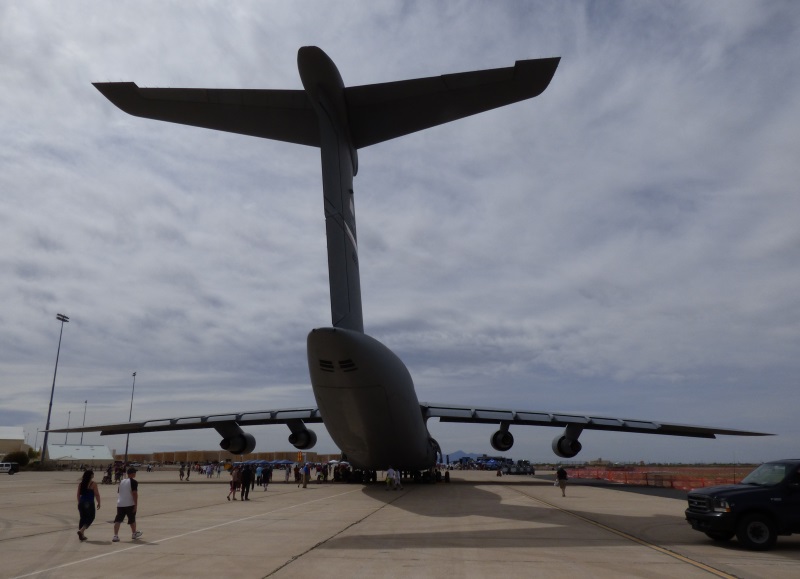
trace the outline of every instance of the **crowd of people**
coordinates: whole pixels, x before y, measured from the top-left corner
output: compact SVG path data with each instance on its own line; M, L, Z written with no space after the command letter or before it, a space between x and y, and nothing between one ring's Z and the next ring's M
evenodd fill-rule
M193 472L197 475L201 476L205 475L208 478L213 478L216 473L216 478L220 478L220 474L224 468L222 463L211 464L211 463L203 465L199 463L180 463L179 470L179 477L181 481L190 481L190 477Z
M227 497L228 501L232 500L237 501L236 493L239 492L241 501L250 500L249 496L251 491L257 486L266 491L272 478L273 470L272 465L257 465L255 469L250 465L246 464L244 465L234 465L230 473L231 478L229 491Z
M138 506L138 482L136 478L137 468L123 463L108 466L103 482L111 482L112 473L118 486L117 513L114 519L114 531L112 542L119 542L119 528L126 518L131 530L131 536L134 541L142 536L136 525L136 514ZM258 464L233 464L230 470L230 482L227 501L250 501L250 492L259 487L267 491L276 467L268 463ZM352 471L349 464L344 463L280 465L284 472L284 482L289 483L290 475L294 473L294 482L305 489L312 480L322 483L332 480L336 482L349 482ZM80 541L87 541L85 533L92 524L101 505L100 491L94 479L94 471L88 468L83 473L77 489L77 502L79 519L77 535ZM221 463L203 465L181 463L179 467L179 477L181 481L189 481L191 473L205 474L207 478L220 477L222 470L228 470ZM402 490L403 472L389 465L384 481L386 490ZM562 465L556 471L555 484L565 497L568 475ZM128 477L122 478L123 471ZM152 470L149 464L146 470Z

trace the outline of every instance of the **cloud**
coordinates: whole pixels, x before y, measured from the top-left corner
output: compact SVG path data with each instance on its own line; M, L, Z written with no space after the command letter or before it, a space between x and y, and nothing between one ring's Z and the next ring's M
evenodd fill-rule
M4 401L3 423L43 428L58 340L55 313L66 313L52 421L60 426L88 400L91 423L126 420L133 370L138 372L133 416L152 417L313 404L304 349L307 331L330 323L319 153L317 149L143 120L122 114L93 88L90 82L132 80L143 86L300 88L295 52L302 45L319 45L335 60L348 86L512 65L516 59L562 56L555 79L541 97L361 150L355 188L366 331L392 348L408 365L422 400L615 415L776 431L778 439L701 441L586 434L583 456L622 459L726 460L740 447L739 459L759 460L789 455L799 436L785 401L793 399L800 334L797 267L800 170L794 158L800 117L797 43L793 41L799 18L789 3L708 2L642 6L621 2L598 8L594 3L377 2L367 8L318 2L209 2L201 4L78 2L65 6L17 0L0 4L0 130L0 296L0 394ZM484 430L430 424L445 449L489 452ZM216 433L134 437L135 450L217 446ZM550 460L550 429L516 432L515 456ZM289 450L283 428L258 429L259 449ZM319 450L335 450L323 434Z

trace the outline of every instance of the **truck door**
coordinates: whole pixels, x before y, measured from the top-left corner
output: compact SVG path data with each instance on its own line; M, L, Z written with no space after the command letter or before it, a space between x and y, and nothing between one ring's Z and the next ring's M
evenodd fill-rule
M796 470L786 477L784 506L786 510L786 516L793 532L800 532L800 465L794 469Z

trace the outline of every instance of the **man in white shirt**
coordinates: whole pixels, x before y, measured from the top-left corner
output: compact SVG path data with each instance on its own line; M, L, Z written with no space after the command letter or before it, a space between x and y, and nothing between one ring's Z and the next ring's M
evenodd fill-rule
M390 465L387 472L386 481L386 490L388 491L389 489L396 490L395 485L395 471Z
M128 477L120 482L118 491L117 510L117 514L114 523L114 535L112 539L113 542L119 542L118 532L121 524L126 516L132 532L132 539L137 539L142 536L142 532L136 530L136 523L135 519L138 503L138 482L135 478L137 470L133 467L129 467L127 471Z
M403 487L401 481L401 472L398 468L394 472L394 485L393 490L397 490L398 488L403 491Z

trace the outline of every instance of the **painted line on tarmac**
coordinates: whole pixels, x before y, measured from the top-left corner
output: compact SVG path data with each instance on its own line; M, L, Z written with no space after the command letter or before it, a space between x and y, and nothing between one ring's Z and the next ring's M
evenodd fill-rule
M361 487L353 490L292 505L279 508L266 512L225 522L165 538L140 543L129 547L71 562L13 577L12 579L20 579L54 571L75 565L92 561L137 549L142 547L156 545L168 541L185 537L191 535L261 517L285 510L287 510L346 495L361 491Z
M408 495L408 490L398 495L390 501L386 503L355 521L314 545L303 552L293 556L288 560L274 569L263 578L266 579L271 577L285 568L311 552L339 536L355 526L360 524L368 518L373 516L382 510L392 505L400 499Z
M676 559L721 578L726 579L738 579L736 575L732 575L703 563L642 539L619 530L544 500L527 494L517 489L512 489L526 497L574 517L582 521L626 539Z

